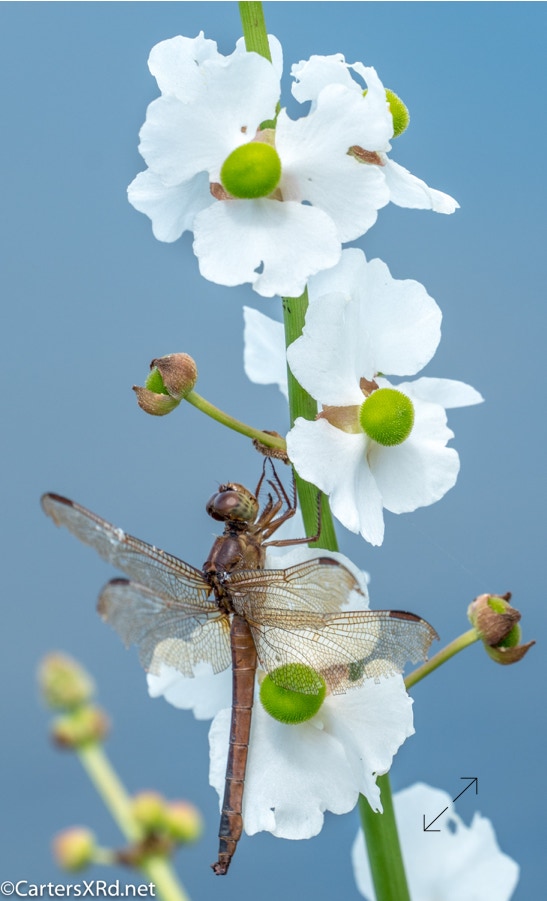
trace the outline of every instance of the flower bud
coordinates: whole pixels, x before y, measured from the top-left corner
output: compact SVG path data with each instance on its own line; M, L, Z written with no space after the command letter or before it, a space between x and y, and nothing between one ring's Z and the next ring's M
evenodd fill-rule
M185 844L197 841L201 836L203 832L203 820L200 811L192 804L186 801L175 801L169 803L166 808L166 831L169 837L177 843L183 843Z
M64 709L69 710L88 702L94 694L95 687L92 679L82 667L69 656L59 653L52 653L43 660L39 670L38 677L39 685L46 704L53 709Z
M187 353L176 353L152 360L150 367L151 371L146 380L145 387L133 386L140 407L146 412L152 415L165 415L175 409L179 404L193 389L197 380L197 368L195 362Z
M316 715L323 703L326 693L326 685L322 677L310 667L303 664L295 663L282 666L265 677L260 685L260 700L267 713L275 719L286 724L297 724L307 721Z
M106 737L109 727L108 718L101 708L89 705L77 707L69 713L55 720L52 727L52 738L59 747L67 749L76 749L89 744L100 742Z
M244 199L256 199L262 197L266 197L274 191L281 179L281 161L275 148L268 143L261 141L252 141L237 148L228 156L222 166L220 176L223 187L235 198Z
M371 439L384 446L395 446L404 442L410 434L414 423L414 407L408 396L393 388L381 388L372 392L361 406L359 416L361 428Z
M484 594L476 598L468 608L468 618L480 636L488 654L495 662L505 665L515 663L522 659L535 641L531 641L525 644L519 644L521 636L521 630L518 624L521 618L520 612L508 603L512 594L508 593L503 596L493 596Z
M144 791L137 794L132 801L132 812L135 819L146 833L156 833L162 831L166 825L167 815L167 808L165 800L159 793L152 791Z
M58 865L65 870L74 871L83 869L93 862L96 847L95 838L91 831L83 827L74 827L58 834L53 840L52 847L54 857Z

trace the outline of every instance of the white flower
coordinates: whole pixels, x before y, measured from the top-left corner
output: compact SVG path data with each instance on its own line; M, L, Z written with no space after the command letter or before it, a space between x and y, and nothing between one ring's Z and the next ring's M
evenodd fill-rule
M325 810L343 814L354 807L361 792L365 795L374 809L382 810L376 776L389 771L394 753L413 732L412 701L406 693L402 676L394 675L377 682L371 679L346 694L327 696L320 710L310 721L297 725L286 725L270 717L264 710L257 696L253 710L243 805L244 830L250 835L265 829L277 836L292 839L309 838L321 830ZM159 676L148 675L149 690L154 697L163 694L176 707L192 708L201 718L216 713L210 729L210 782L218 792L220 803L223 797L231 712L225 693L232 674L226 672L213 676L210 671L197 673L195 679L184 678L173 669L163 665ZM266 560L269 568L287 567L317 556L317 550L300 547L280 555L278 550ZM367 576L340 554L321 551L322 556L332 556L350 569L358 579L365 598L355 595L345 609L365 609L368 601Z
M302 336L289 347L287 356L292 372L310 395L326 408L314 422L299 418L287 436L288 454L299 474L329 495L333 514L351 531L359 532L372 544L382 544L384 528L382 508L395 513L409 512L437 501L455 484L459 468L458 452L445 446L453 434L446 426L445 408L479 403L483 398L470 386L450 380L426 378L396 384L396 390L410 399L415 419L407 439L388 447L366 435L360 423L360 409L368 396L375 396L376 389L394 387L380 372L399 376L415 374L431 359L439 342L441 314L437 305L418 282L393 280L386 265L380 260L367 261L360 250L346 250L336 268L314 278L311 283L311 299Z
M254 141L262 123L275 118L279 92L279 68L255 53L245 53L241 44L230 57L219 55L214 42L205 40L201 33L195 40L177 37L154 46L148 63L163 94L149 105L139 148L149 168L139 174L127 190L131 204L151 218L155 236L162 241L175 241L186 229L194 232L194 248L203 276L226 286L249 282L260 295L300 296L310 275L334 265L340 257L341 243L358 238L376 221L377 211L390 200L382 165L360 164L348 151L351 146L385 147L392 132L392 121L383 86L373 69L363 69L369 87L366 98L339 84L328 84L317 98L312 113L293 122L282 109L276 117L275 148L281 161L281 179L272 195L251 200L230 197L219 182L222 165L233 150ZM279 43L270 38L276 60L280 59ZM273 140L272 132L260 132L260 140Z
M450 796L446 792L418 783L394 795L394 805L410 894L414 901L509 901L515 889L519 875L519 866L499 848L491 822L476 812L468 828L455 812ZM359 891L369 901L376 901L362 832L358 831L352 850L354 873ZM447 806L450 810L435 824L441 831L434 833L423 830L423 814L433 816Z
M309 60L293 65L291 73L295 81L292 87L292 93L300 102L312 101L312 109L320 94L329 85L336 84L362 97L363 85L354 79L353 75L358 75L368 83L368 70L360 61L349 65L341 53L329 56L312 56ZM387 139L382 146L361 144L364 149L377 151L381 156L383 171L390 193L390 200L398 206L411 208L428 209L447 214L454 212L460 206L451 196L430 187L403 167L388 158L387 153L392 149Z

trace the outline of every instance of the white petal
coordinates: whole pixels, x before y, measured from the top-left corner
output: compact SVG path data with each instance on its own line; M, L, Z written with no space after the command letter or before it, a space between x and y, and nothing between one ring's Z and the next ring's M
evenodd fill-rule
M299 418L287 436L287 447L290 458L299 474L329 495L332 513L350 530L361 533L365 539L374 545L380 545L383 540L384 528L381 496L366 459L367 440L363 434L349 434L338 429L323 419L312 422Z
M457 451L444 445L454 435L446 426L446 415L442 407L414 399L415 419L413 430L406 441L395 447L383 447L372 442L368 454L369 465L381 495L384 507L394 513L410 512L420 507L429 505L439 500L456 482L460 464ZM403 391L405 386L396 386Z
M391 201L402 207L421 209L431 209L437 212L448 214L452 213L460 207L456 200L447 194L429 187L425 182L413 175L406 169L391 160L387 160L384 169L385 178L389 188Z
M303 60L291 67L291 76L295 80L291 87L292 95L301 103L316 100L321 90L330 84L340 84L352 89L360 88L353 80L350 74L344 56L340 53L328 56L312 55L309 60Z
M374 810L381 812L380 792L376 784L376 776L384 774L390 769L394 755L407 738L414 733L412 707L412 700L407 694L402 676L396 675L377 682L368 679L360 688L341 695L328 697L315 719L323 721L325 730L336 737L346 750L346 754L361 794L365 795Z
M177 240L184 231L192 229L195 216L213 202L209 189L209 180L206 173L200 173L188 181L172 187L166 186L158 176L149 169L138 174L128 188L128 199L135 208L144 213L152 220L152 228L154 235L158 240L169 242Z
M369 336L360 326L359 305L348 296L337 292L317 298L308 308L302 336L292 343L287 350L287 357L291 370L299 382L313 397L324 405L346 406L359 405L363 402L363 395L359 383L361 376L372 379L376 372L375 362Z
M387 771L398 748L413 731L411 701L407 694L401 676L376 683L371 680L347 694L328 697L320 711L311 721L298 725L285 725L271 718L257 699L253 712L243 806L244 829L249 835L265 829L277 836L290 839L310 838L321 830L325 810L341 814L353 809L361 791L376 809L380 809L379 791L376 785L376 775ZM210 781L222 800L223 796L231 711L225 710L219 713L212 724L209 735L211 754Z
M324 268L334 265L339 259L341 250L335 227L327 215L318 209L294 203L283 203L267 199L258 200L218 202L198 215L194 225L194 251L198 257L201 274L210 281L230 286L250 282L256 292L264 296L278 295L296 297L302 294L309 276Z
M217 45L215 41L204 38L203 31L197 37L192 39L180 35L156 44L151 50L148 63L151 74L155 77L160 91L164 94L174 94L180 101L187 102L194 100L201 90L203 76L199 65L207 59L222 59L217 49Z
M192 709L196 719L208 719L214 717L223 708L231 705L232 689L232 681L231 670L227 670L221 673L214 674L210 665L205 662L199 662L195 667L195 678L184 677L174 668L163 663L160 664L160 671L158 675L148 674L147 679L149 693L152 698L163 696L167 702L180 709Z
M376 220L378 210L389 202L389 193L381 166L361 164L346 152L356 143L363 147L363 134L372 130L364 128L360 119L365 101L361 97L339 85L330 85L321 92L316 108L306 116L294 122L283 111L279 114L276 132L276 145L282 161L283 171L280 187L285 200L307 201L326 211L336 224L340 240L344 242L353 240L367 231Z
M368 261L360 250L344 250L339 265L311 280L311 301L302 336L288 348L287 357L294 375L312 396L324 405L349 405L362 403L363 398L359 383L361 377L372 379L378 371L402 375L418 372L433 356L440 340L441 311L422 285L412 280L397 280L392 278L388 268L381 260ZM341 291L348 290L347 294L328 293L318 297L320 287L328 286L333 291L339 280Z
M411 896L422 901L463 901L509 901L518 882L519 868L509 857L500 851L491 822L476 813L470 827L466 826L455 812L453 803L447 793L419 783L394 795L394 806L397 819L403 857ZM363 837L360 830L351 849L354 873L359 891L368 899L375 898ZM432 853L431 835L420 826L424 814L430 819L446 807L450 808L437 823L441 831L434 836L434 853Z
M439 404L446 409L455 408L478 404L484 401L482 395L471 386L458 380L426 377L422 377L405 385L405 391L413 398L418 398L424 401Z
M392 278L387 265L377 258L363 265L363 273L367 278L361 282L361 308L362 328L366 328L370 336L370 343L374 350L376 370L395 375L411 375L417 372L431 360L438 346L441 335L440 329L442 317L440 309L421 284L411 279L400 280Z
M250 834L265 830L279 837L291 839L311 838L322 829L325 809L338 813L345 813L354 807L358 797L358 789L355 783L342 746L336 739L313 724L313 720L299 725L284 725L270 717L257 700L253 712L250 744L243 802L243 816L245 831ZM218 792L220 799L223 795L230 722L229 711L221 711L212 723L209 735L210 747L210 782Z
M244 306L244 367L247 377L253 382L260 384L277 384L281 392L288 398L287 371L284 330L283 323L276 321L254 309Z
M279 79L281 79L283 72L283 55L282 46L279 40L272 34L268 34L268 40L270 52L272 59L272 64ZM246 52L245 40L242 36L236 43L236 52Z
M279 94L279 82L271 63L256 54L235 54L221 64L211 60L203 66L201 94L194 103L184 104L171 95L163 95L149 105L145 122L141 130L139 150L150 168L160 175L165 184L173 185L190 178L200 171L207 170L212 181L218 181L221 166L231 151L252 139L260 123L274 114Z

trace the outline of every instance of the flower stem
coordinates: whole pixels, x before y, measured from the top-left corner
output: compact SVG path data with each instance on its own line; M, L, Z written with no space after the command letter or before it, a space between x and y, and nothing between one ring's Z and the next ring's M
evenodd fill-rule
M299 298L282 298L285 332L285 341L287 347L302 334L308 302L307 288ZM291 428L298 416L313 421L317 412L317 403L300 385L287 366L290 415ZM313 485L303 480L295 473L297 490L305 526L306 533L311 536L317 532L318 507L318 489ZM321 499L321 526L319 539L310 546L335 551L339 550L328 499L322 494Z
M271 62L271 57L263 10L261 2L238 2L239 10L245 42L247 52L256 52L267 59Z
M410 901L403 861L396 825L389 776L386 774L377 778L377 784L380 788L383 813L379 814L373 811L366 798L360 795L359 802L360 815L367 849L375 893L377 901Z
M268 447L285 451L286 445L284 438L274 436L263 431L252 427L240 421L221 410L192 390L186 395L184 399L201 411L205 413L220 423Z
M91 743L77 749L77 754L91 781L125 837L131 843L139 842L144 836L139 826L134 820L131 810L131 799L107 757L101 745L97 743ZM158 896L165 901L189 901L189 897L175 875L170 863L165 857L157 855L144 858L139 867L155 886Z
M480 639L478 632L473 628L459 636L438 652L431 658L407 676L404 681L408 690L452 657L464 649Z

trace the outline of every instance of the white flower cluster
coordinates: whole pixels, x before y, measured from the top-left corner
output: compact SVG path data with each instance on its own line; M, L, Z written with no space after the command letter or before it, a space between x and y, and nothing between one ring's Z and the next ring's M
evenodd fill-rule
M427 377L410 380L432 359L440 340L441 310L417 281L394 279L383 262L341 245L364 235L387 203L451 214L459 204L389 159L394 118L377 71L360 63L348 64L342 55L316 56L292 66L292 93L298 102L310 105L306 114L294 120L279 106L282 57L279 41L270 37L273 63L239 45L226 57L202 33L193 39L177 37L154 46L148 64L162 95L149 105L138 146L147 166L128 187L130 203L151 218L155 237L172 242L191 230L202 276L227 287L248 283L259 295L299 297L308 286L309 302L303 334L286 351L282 325L253 309L245 308L245 370L250 379L261 384L275 383L287 394L286 362L302 387L318 402L316 420L297 419L287 438L288 455L299 475L328 495L334 516L375 546L383 543L383 509L402 514L436 502L455 484L459 468L458 452L446 445L453 436L446 422L446 409L480 403L481 395L463 382ZM361 792L375 810L382 810L375 777L388 771L397 749L413 731L412 706L400 675L377 682L370 680L345 695L328 696L318 713L306 722L291 726L273 719L256 702L252 722L243 815L247 833L265 830L286 838L307 838L320 831L325 810L341 813L351 810ZM166 665L148 680L150 693L203 718L212 718L210 780L222 799L228 742L231 676L200 664L191 680ZM275 149L281 173L274 187L248 196L226 188L226 165L236 152L259 142ZM268 557L267 566L286 567L317 552L300 550ZM359 852L354 852L362 891L371 895ZM385 412L387 408L400 431L394 434ZM416 897L438 897L418 891Z
M430 188L387 157L393 132L392 117L383 86L374 69L358 63L348 67L341 56L317 57L293 67L293 95L301 102L312 101L309 113L293 121L282 108L278 113L282 56L279 42L271 36L273 64L255 53L246 53L242 41L231 56L219 54L216 44L200 35L194 39L177 36L153 47L148 64L162 94L149 105L138 148L148 167L135 178L128 190L130 203L151 218L154 235L161 241L175 242L186 229L192 231L201 274L211 281L230 286L248 283L262 296L300 296L310 276L338 263L342 244L360 237L376 222L377 211L391 201L401 206L427 208L450 214L458 205L452 198ZM271 124L275 123L275 147L281 162L281 178L273 193L249 200L230 196L221 184L221 168L233 150L273 135ZM366 81L367 91L350 77L350 68Z

